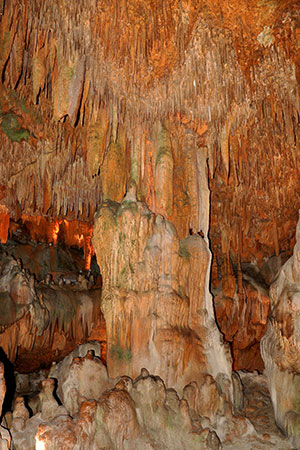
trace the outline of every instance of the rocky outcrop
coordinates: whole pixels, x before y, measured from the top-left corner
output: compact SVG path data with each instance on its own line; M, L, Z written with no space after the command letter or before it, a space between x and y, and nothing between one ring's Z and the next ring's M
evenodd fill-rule
M15 363L18 370L28 372L35 370L42 366L50 366L52 361L60 360L81 342L85 342L92 334L93 326L98 328L98 340L105 340L105 325L100 310L100 301L101 289L88 285L88 280L84 278L69 285L61 286L54 284L50 275L39 283L29 271L22 267L22 261L1 253L0 296L0 328L1 346L10 361Z
M220 281L213 277L212 285L217 282L217 286L212 290L214 297L214 303L217 322L224 336L225 341L231 344L233 359L233 370L245 369L250 371L257 370L263 371L264 366L260 351L260 341L267 329L267 320L270 309L270 300L268 292L268 287L260 273L255 267L248 268L248 272L239 270L236 277L230 265L231 271L227 267L223 267L222 275Z
M5 371L4 363L0 362L0 419L2 422L3 412L2 407L3 405L6 393ZM9 450L11 447L11 437L9 431L1 425L1 421L0 424L0 449L3 450Z
M78 1L71 6L67 0L57 5L50 0L12 0L1 4L0 41L0 145L3 150L0 155L0 240L6 241L10 222L28 221L31 229L39 235L45 231L35 225L47 220L56 225L66 220L92 226L93 216L105 198L121 203L131 179L137 183L139 197L151 211L162 215L173 223L180 239L186 238L190 229L207 235L208 222L205 230L199 223L205 212L200 205L209 192L198 188L208 179L210 192L210 235L211 248L219 263L231 259L235 265L256 261L260 265L265 258L291 250L300 190L298 181L299 151L299 82L300 78L299 41L299 3L294 0L270 1L217 1L207 0L150 2L133 0L104 2ZM249 367L253 353L259 369L258 341L264 324L253 327L251 311L247 311L244 325L251 335L241 337L233 355L241 360L235 367ZM74 241L87 249L89 234L80 234ZM236 316L236 302L227 301L226 313ZM243 358L245 348L248 353L247 362Z
M107 202L101 207L95 219L93 243L103 277L103 290L101 306L105 318L107 335L107 365L111 378L123 372L133 378L137 377L142 367L148 367L151 372L155 373L165 380L167 386L182 390L184 386L191 381L201 379L203 373L211 373L215 378L219 373L228 378L230 384L231 376L230 357L215 323L209 286L210 253L206 239L196 234L180 240L172 223L162 217L151 212L143 202L137 202L133 188L125 197L121 203Z
M71 353L59 364L52 366L48 376L57 380L58 384L57 394L70 415L73 416L79 412L80 406L84 399L95 399L99 398L103 391L111 387L111 383L108 377L107 371L100 358L101 354L99 343L95 354L94 346L90 343L80 346ZM87 350L86 355L82 353Z
M95 357L87 345L78 347L75 352L53 368L50 375L57 376L57 392L54 394L55 378L44 379L41 384L41 390L38 395L38 406L33 410L33 415L29 418L29 412L26 408L23 397L17 397L15 401L10 429L15 450L42 448L46 450L55 450L62 447L71 450L80 450L84 448L108 448L112 450L151 449L156 450L221 449L221 443L230 448L231 440L249 437L252 442L257 442L254 429L250 422L239 415L234 416L227 398L228 391L225 378L216 379L205 373L200 383L193 382L184 388L182 397L172 388L167 389L164 382L160 377L152 375L144 367L136 380L126 376L120 376L115 380L109 379L99 357ZM59 406L56 399L58 393L63 404ZM87 356L77 356L88 350ZM252 448L247 444L244 448Z
M298 221L296 232L296 243L292 257L283 266L277 278L271 286L270 290L271 306L271 313L268 322L267 332L261 342L261 350L265 365L265 372L267 377L275 414L276 423L285 433L291 437L294 446L298 448L300 444L300 409L299 405L300 371L299 361L300 353L299 349L300 343L299 324L300 302L300 221Z

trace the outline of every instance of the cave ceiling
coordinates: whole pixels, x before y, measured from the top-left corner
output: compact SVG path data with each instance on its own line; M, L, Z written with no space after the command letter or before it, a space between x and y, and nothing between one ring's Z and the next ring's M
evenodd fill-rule
M205 155L211 197L210 232L211 247L219 265L231 263L238 266L244 262L262 263L265 258L292 250L299 205L299 153L300 9L298 0L223 1L183 0L144 1L134 0L55 2L48 0L12 0L1 2L0 47L0 144L0 191L1 241L6 241L10 221L36 224L67 221L79 227L78 235L90 240L93 216L103 199L122 201L130 182L136 183L139 198L147 203L151 210L161 213L173 222L181 238L187 236L190 229L201 233L192 213L193 194L181 176L181 149L188 146ZM161 128L167 130L174 162L173 178L170 182L174 195L171 207L162 209L154 197L155 185L151 155Z

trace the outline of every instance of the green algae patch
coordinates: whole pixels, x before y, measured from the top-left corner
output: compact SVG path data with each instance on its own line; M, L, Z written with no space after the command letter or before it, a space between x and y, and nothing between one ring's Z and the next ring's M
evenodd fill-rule
M29 114L30 112L28 108L27 108L24 100L18 97L16 91L15 91L12 89L11 89L7 91L8 98L9 97L24 113Z
M33 109L27 106L24 99L18 97L17 93L12 89L6 88L2 86L0 93L0 130L13 142L20 142L23 140L27 141L30 136L35 137L34 129L36 125L41 125L43 122L42 117L37 109ZM30 125L30 129L26 128Z
M122 215L123 212L127 210L131 211L134 216L138 211L137 204L135 201L131 201L123 200L121 204L121 206L118 211L118 214L119 216Z
M7 113L5 114L0 114L1 121L1 125L0 126L3 133L13 142L19 142L24 139L26 141L27 141L30 135L30 131L21 127L19 122L19 118L16 114L12 113Z
M172 159L172 156L170 138L169 133L165 127L162 127L158 134L158 150L156 158L156 166L162 163L163 160L166 156Z
M118 335L117 343L116 344L112 344L111 347L110 353L112 358L116 358L119 363L124 362L128 362L131 360L132 356L131 352L129 348L123 349L120 343L120 339Z
M192 255L190 253L184 245L183 241L180 241L179 246L179 256L184 258L188 258Z

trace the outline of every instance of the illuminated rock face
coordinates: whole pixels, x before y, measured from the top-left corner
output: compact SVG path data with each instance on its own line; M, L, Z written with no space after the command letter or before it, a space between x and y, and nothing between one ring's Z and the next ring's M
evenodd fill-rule
M60 363L52 368L48 378L42 381L39 394L28 400L34 414L30 417L22 396L16 398L13 410L10 430L14 447L18 450L32 450L36 449L55 450L62 447L72 450L108 448L112 450L150 449L161 450L187 450L200 449L220 450L221 442L230 445L232 436L236 439L242 438L246 435L255 440L255 431L248 420L238 415L233 417L230 403L228 385L224 377L217 380L205 373L199 383L193 382L185 387L181 396L173 389L167 389L163 380L157 376L151 375L144 367L136 379L125 376L119 376L114 380L109 379L100 358L95 356L87 344L79 347ZM59 407L54 394L55 377L57 381L57 393L62 403ZM243 448L252 448L249 440Z
M198 221L204 212L200 205L207 192L197 190L203 180L209 179L210 199L210 245L219 269L226 263L222 276L230 277L229 259L236 266L255 261L260 267L263 260L284 251L291 252L300 190L298 179L299 135L299 84L300 76L299 3L294 0L270 1L217 1L208 0L147 2L138 0L114 1L78 1L71 8L68 0L61 0L59 7L50 0L13 0L3 3L0 27L0 145L3 150L0 155L0 238L3 243L7 238L10 219L16 223L23 216L32 216L31 224L43 217L58 223L63 220L87 222L89 228L103 199L121 202L130 181L136 182L139 199L152 211L172 222L180 239L186 238L190 229L207 234ZM245 321L236 321L236 301L227 301L225 314L221 306L218 319L230 341L233 327L247 329L247 335L236 336L232 350L236 368L263 368L257 346L266 322L266 302L257 295L253 308L247 305ZM88 232L83 245L89 258ZM227 316L235 316L232 324L224 324ZM240 311L245 307L245 298L240 297ZM252 301L252 289L247 298Z
M296 232L296 243L292 257L283 266L278 277L270 287L271 307L271 313L268 322L267 332L261 342L261 350L265 365L265 372L267 376L277 424L287 434L292 437L293 445L298 448L300 444L300 405L299 400L300 378L299 374L300 370L299 362L300 358L300 325L299 320L300 308L300 222L299 220Z
M103 277L103 290L101 306L105 318L107 334L107 363L110 376L115 377L121 372L135 378L144 366L164 379L167 385L182 390L185 384L200 379L203 373L210 373L216 376L223 373L230 381L231 377L230 358L215 324L211 296L208 289L210 262L210 253L206 240L196 234L180 241L173 225L161 216L151 213L144 203L136 201L134 194L129 193L120 204L108 202L101 207L95 219L93 243Z

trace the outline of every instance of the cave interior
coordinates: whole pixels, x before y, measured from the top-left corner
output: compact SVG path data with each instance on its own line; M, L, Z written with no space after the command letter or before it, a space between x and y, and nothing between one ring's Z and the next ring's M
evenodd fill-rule
M300 182L300 0L84 0L0 0L0 450L87 450L300 449Z

